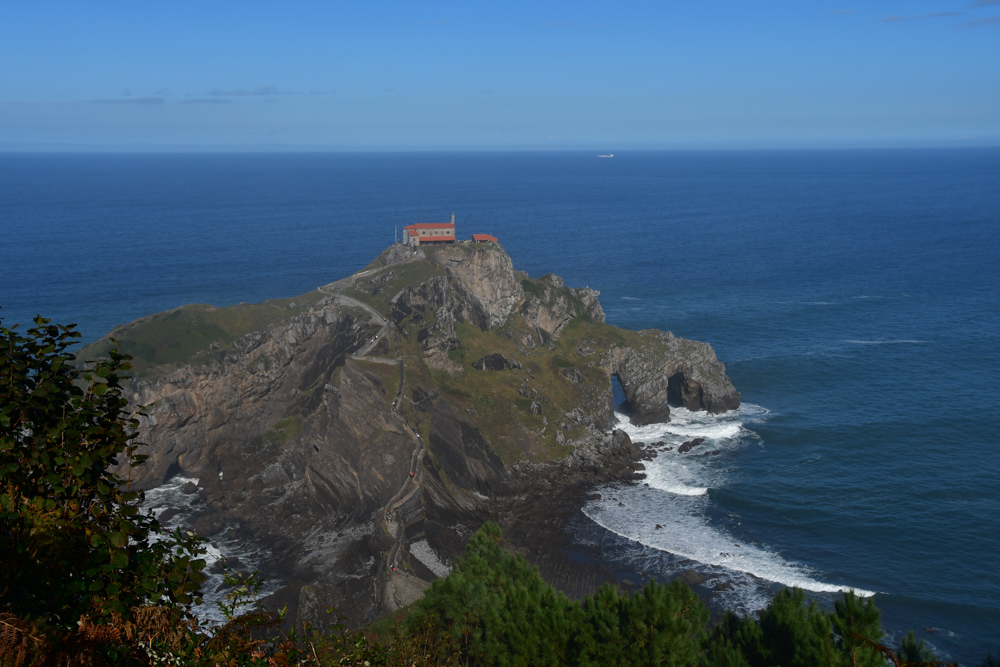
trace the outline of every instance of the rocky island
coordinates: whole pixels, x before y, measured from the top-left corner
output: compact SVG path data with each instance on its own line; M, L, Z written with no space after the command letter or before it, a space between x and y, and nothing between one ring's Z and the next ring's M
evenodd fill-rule
M421 247L391 246L363 270L299 297L221 308L192 304L121 326L110 334L135 359L130 401L147 407L138 435L150 459L129 474L139 488L151 489L178 475L197 479L198 508L193 528L205 536L220 534L265 547L270 555L259 569L282 585L268 603L289 606L292 618L317 621L326 605L336 606L354 625L411 603L463 548L466 539L488 519L500 524L510 544L539 567L543 576L573 598L592 593L601 582L600 572L565 558L566 525L594 484L641 478L643 451L615 428L611 378L619 380L637 424L669 421L671 405L718 413L739 407L739 396L710 346L656 330L628 331L607 324L595 290L568 288L552 273L535 279L518 270L500 245L457 244ZM82 350L80 358L99 356L112 343L106 338Z

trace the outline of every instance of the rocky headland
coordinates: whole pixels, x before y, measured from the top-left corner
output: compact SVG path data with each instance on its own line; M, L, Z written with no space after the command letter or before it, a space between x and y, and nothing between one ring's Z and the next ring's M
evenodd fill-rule
M334 605L355 625L413 602L447 562L460 554L469 535L488 519L500 523L511 546L538 565L545 578L574 598L592 592L607 576L599 566L570 562L564 554L571 547L565 527L597 483L638 481L651 453L614 428L612 377L619 379L637 424L669 421L671 405L717 413L736 408L740 398L710 346L656 330L628 331L607 325L596 290L568 288L553 274L534 279L517 270L500 245L460 244L416 249L393 245L363 270L297 298L219 308L192 304L119 327L111 335L135 358L130 400L147 408L138 433L148 462L129 472L135 486L150 489L177 475L197 478L198 509L193 526L205 536L220 534L265 547L270 554L261 573L282 583L269 604L289 605L293 619L319 620L325 606ZM99 355L111 344L107 338L81 351L83 359Z

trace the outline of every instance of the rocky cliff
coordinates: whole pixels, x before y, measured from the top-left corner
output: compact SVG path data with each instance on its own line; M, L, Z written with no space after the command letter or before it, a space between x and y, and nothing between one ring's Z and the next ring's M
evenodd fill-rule
M614 345L602 355L602 364L608 373L617 377L633 410L632 421L638 425L669 421L670 405L682 406L693 411L705 410L714 414L737 408L739 404L739 396L709 344L677 338L670 333L652 330L639 332L644 342L638 345Z
M534 280L517 270L500 245L459 245L413 249L392 246L362 271L295 299L223 308L189 306L141 320L112 332L135 357L139 376L132 381L132 400L148 407L138 435L151 458L131 474L137 484L149 489L178 474L198 479L199 505L194 527L205 535L221 534L266 548L271 555L260 569L283 584L273 602L287 603L300 618L311 618L327 604L337 605L356 624L410 602L435 575L427 560L455 558L468 535L486 519L517 515L517 508L537 480L572 479L577 483L628 479L639 466L634 450L613 429L611 377L619 379L638 423L668 420L671 404L718 413L739 406L739 397L710 346L657 331L630 332L606 325L596 290L568 288L552 274ZM103 341L82 354L98 354L108 343Z

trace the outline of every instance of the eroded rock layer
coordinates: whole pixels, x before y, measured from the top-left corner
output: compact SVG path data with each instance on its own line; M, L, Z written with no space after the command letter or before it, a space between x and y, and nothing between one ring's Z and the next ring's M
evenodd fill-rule
M293 300L220 309L193 305L141 320L112 332L135 357L139 376L132 381L132 401L149 406L138 435L150 460L130 473L135 484L148 489L179 473L196 479L201 504L194 526L204 535L224 533L268 550L262 573L284 584L270 603L289 605L295 618L317 622L325 605L336 605L354 625L411 602L436 575L417 555L429 549L444 563L460 554L467 536L488 518L503 520L514 536L534 534L510 518L535 516L516 508L552 484L574 489L597 482L627 481L642 473L641 454L613 424L611 377L618 377L638 424L669 420L671 404L716 413L738 407L739 397L710 346L653 330L632 333L607 325L595 290L569 288L554 274L534 280L517 270L500 245L461 245L412 249L392 246L364 270ZM82 353L99 353L105 341Z

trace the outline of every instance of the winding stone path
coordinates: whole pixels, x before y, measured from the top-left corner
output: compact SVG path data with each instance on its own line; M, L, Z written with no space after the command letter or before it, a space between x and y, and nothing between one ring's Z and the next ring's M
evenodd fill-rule
M385 605L392 603L397 608L410 604L421 596L430 583L403 569L398 561L399 553L406 541L406 532L401 520L393 520L394 515L399 519L397 512L399 508L409 500L419 491L423 472L420 462L424 451L424 445L419 435L412 428L406 419L398 410L398 404L402 400L405 381L405 364L403 359L394 360L383 358L364 357L364 360L378 363L399 364L399 386L392 406L394 411L400 419L403 427L415 444L411 457L408 477L398 491L387 503L382 510L380 519L388 534L395 538L385 562L385 570L388 576L384 595L380 595L377 589L375 597Z

